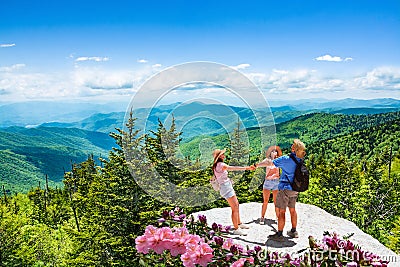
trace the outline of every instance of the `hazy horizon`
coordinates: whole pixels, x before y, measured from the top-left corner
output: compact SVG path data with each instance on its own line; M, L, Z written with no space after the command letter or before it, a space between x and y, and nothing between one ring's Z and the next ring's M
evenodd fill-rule
M107 101L104 100L96 102L92 100L75 99L62 99L64 100L56 99L58 100L50 99L43 99L41 100L32 100L10 101L0 101L0 106L13 104L34 103L61 103L84 104L102 105L115 104L124 104L127 108L131 100L118 101L117 100ZM374 100L391 99L400 101L400 95L398 98L394 97L387 97L365 98L350 98L350 97L338 99L316 98L305 98L293 100L281 99L273 99L268 101L269 103L273 103L271 106L274 104L279 106L290 105L294 103L311 102L317 103L332 102L347 100L364 101ZM179 103L183 103L180 101L173 102L169 102L162 105L171 105ZM205 101L196 99L188 102L195 102L208 103ZM229 105L231 106L242 107L246 105ZM138 107L141 108L150 108L153 106L146 106L144 107Z

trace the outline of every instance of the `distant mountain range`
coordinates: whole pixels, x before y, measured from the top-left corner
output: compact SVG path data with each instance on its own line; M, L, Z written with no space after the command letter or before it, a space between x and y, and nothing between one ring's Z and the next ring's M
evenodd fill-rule
M178 130L183 132L183 139L205 134L210 136L232 131L236 126L239 116L245 128L261 125L266 125L273 124L274 120L270 110L252 110L248 108L235 107L213 104L207 104L196 102L177 106L166 106L156 107L152 109L139 109L134 111L133 115L136 119L136 127L144 132L157 129L160 119L165 125L173 115ZM41 126L50 127L77 128L93 131L98 131L106 133L112 132L117 128L123 128L124 124L125 112L114 112L105 114L101 113L95 114L81 121L67 123L59 122L51 122L42 124ZM306 112L298 111L294 110L290 107L271 108L275 119L275 123L289 120Z
M108 113L118 111L125 111L127 104L115 103L100 104L92 103L59 102L40 101L33 101L31 102L25 102L0 105L0 128L12 126L30 127L37 126L46 122L56 121L63 122L72 122L81 120L97 113Z
M315 99L307 99L292 101L270 101L270 105L274 107L279 106L287 105L291 106L297 110L308 110L310 109L328 111L353 108L376 108L380 109L391 108L400 108L400 100L391 98L379 98L366 100L358 99L347 98L339 100Z
M33 102L25 102L0 105L0 128L12 126L33 127L40 125L68 127L78 127L84 129L108 132L116 127L121 127L128 104L120 102L100 104L92 103L58 102ZM349 98L340 100L312 99L289 101L281 101L271 100L270 104L276 123L284 121L309 112L323 111L333 113L354 114L377 113L393 111L400 109L400 100L389 98L367 100L351 99ZM214 105L197 102L193 102L188 104L174 103L174 104L158 106L152 109L149 119L152 125L157 124L156 117L165 118L173 112L175 117L180 120L184 117L189 117L207 111L211 114L229 113L226 105ZM249 115L253 113L244 107L228 107L229 109L239 113L242 120L245 120L244 124L253 125L255 123L244 119ZM149 109L141 108L134 111L137 118L145 114L149 113ZM101 120L99 127L95 125L97 119ZM110 124L114 124L107 127L108 119ZM288 114L289 110L293 114ZM206 117L210 114L204 114Z
M239 116L245 128L261 126L284 122L301 115L320 111L336 114L372 114L383 113L400 110L400 100L392 99L379 99L367 100L346 99L334 101L322 101L300 100L296 102L290 102L286 105L272 107L268 110L254 110L244 107L236 107L217 104L207 104L199 102L193 102L184 104L176 103L168 105L157 106L153 108L141 108L133 111L133 116L137 118L136 124L137 128L147 132L157 128L159 118L164 124L173 114L178 130L183 132L183 139L191 138L201 134L205 134L210 136L232 131L235 127ZM6 127L12 125L28 127L34 127L38 125L49 127L76 128L107 133L112 132L117 128L124 128L125 111L115 112L95 112L96 109L106 111L114 109L123 109L123 105L97 105L90 104L86 106L82 104L70 105L76 111L67 113L66 108L71 104L58 104L56 109L56 104L41 105L37 103L27 103L25 107L20 104L0 106L0 112L5 115L0 119L0 127ZM37 124L40 120L45 122ZM57 111L51 112L52 108ZM50 114L45 116L42 114Z

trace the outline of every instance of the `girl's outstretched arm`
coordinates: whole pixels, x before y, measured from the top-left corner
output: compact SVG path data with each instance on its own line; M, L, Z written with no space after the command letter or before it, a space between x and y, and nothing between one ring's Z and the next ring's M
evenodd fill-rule
M257 164L256 163L256 167L267 167L273 165L273 163L271 159L267 158L265 159L264 160Z
M243 166L245 167L237 166L231 166L227 165L223 167L223 169L226 168L226 170L231 171L238 171L253 170L255 169L255 166L251 165L252 166Z

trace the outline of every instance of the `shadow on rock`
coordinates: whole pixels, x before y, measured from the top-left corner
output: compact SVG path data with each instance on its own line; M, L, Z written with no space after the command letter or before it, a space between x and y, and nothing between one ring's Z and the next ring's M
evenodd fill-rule
M297 244L297 243L292 240L292 239L285 237L284 238L282 241L278 241L270 239L267 240L263 245L265 245L268 249L269 247L276 248L293 247Z

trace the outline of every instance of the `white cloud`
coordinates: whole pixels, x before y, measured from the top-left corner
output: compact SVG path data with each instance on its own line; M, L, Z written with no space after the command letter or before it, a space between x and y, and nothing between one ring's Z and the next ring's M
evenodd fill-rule
M372 70L368 72L364 75L354 79L354 88L361 88L371 90L387 90L398 91L400 88L400 68L392 67L380 67Z
M9 72L13 71L18 70L25 67L27 65L23 64L13 64L15 65L4 67L0 67L0 72Z
M24 64L17 64L0 68L0 91L2 101L17 101L33 99L78 99L82 97L92 99L111 99L131 98L142 83L158 71L150 66L144 65L140 70L109 70L98 67L82 67L73 70L69 73L33 73L26 70ZM352 97L356 98L365 97L391 97L400 98L400 67L379 67L368 71L360 75L349 75L345 76L335 75L326 76L319 72L311 69L301 69L295 70L273 69L268 72L257 72L245 74L252 81L264 92L267 98L284 99L298 98L333 97L339 98ZM223 81L224 77L214 76L204 76L204 81L216 79L215 83L207 86L195 86L187 83L185 90L174 90L180 92L174 97L170 96L171 101L180 101L185 96L194 98L199 97L210 97L221 100L227 92L218 86L219 80ZM232 85L237 86L243 81L234 77L228 78ZM147 92L150 98L153 92Z
M249 65L251 64L244 63L242 64L240 64L236 66L231 66L233 69L238 70L245 69L251 66Z
M103 90L126 89L132 89L134 80L134 73L127 71L108 71L91 68L79 68L79 70L74 71L72 75L73 80L77 87L84 87L97 90Z
M264 73L249 73L247 74L246 74L248 78L256 84L258 84L263 81L265 80L266 74Z
M343 98L348 97L359 98L367 97L371 98L378 97L391 97L400 98L400 68L392 67L379 67L357 76L325 76L314 70L273 70L269 73L266 73L264 77L261 74L256 76L257 79L251 78L260 88L266 92L266 96L278 98L301 96L301 98L307 98L335 96L337 98Z
M338 56L332 56L328 54L325 55L321 56L320 56L314 59L314 60L319 61L325 61L334 62L351 61L354 59L350 57L342 58Z
M111 60L107 57L100 57L94 56L96 57L79 57L75 59L76 62L87 61L93 61L98 62L107 61Z
M154 68L158 68L162 66L161 64L155 64L151 66Z
M139 63L146 63L149 61L145 59L140 59L136 61Z
M0 72L0 81L1 97L2 101L17 101L32 100L55 99L79 99L84 98L104 100L124 100L131 98L134 94L138 86L153 73L150 68L134 71L113 71L92 67L81 67L78 69L74 69L69 73L28 73L25 70L23 74L17 70L12 72Z
M7 94L4 100L17 100L17 101L33 99L50 99L68 97L76 95L76 89L72 87L68 77L64 75L54 74L50 75L41 73L20 73L16 72L6 72L0 73L0 86Z
M0 44L0 48L3 48L16 46L16 44L14 43L10 43L8 44Z

